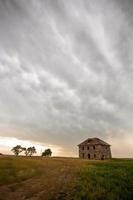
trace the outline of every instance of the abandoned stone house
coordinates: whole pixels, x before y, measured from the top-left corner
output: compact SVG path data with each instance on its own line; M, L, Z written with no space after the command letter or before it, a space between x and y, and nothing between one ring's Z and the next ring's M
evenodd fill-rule
M111 159L111 152L110 145L107 143L98 138L88 138L88 139L84 141L78 145L79 149L79 157L83 159L94 159L98 160Z

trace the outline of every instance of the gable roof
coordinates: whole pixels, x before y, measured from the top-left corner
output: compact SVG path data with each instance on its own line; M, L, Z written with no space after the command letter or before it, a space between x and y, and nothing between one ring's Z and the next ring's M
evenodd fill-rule
M88 139L79 144L78 146L83 145L99 145L97 144L109 146L111 145L98 138L88 138Z

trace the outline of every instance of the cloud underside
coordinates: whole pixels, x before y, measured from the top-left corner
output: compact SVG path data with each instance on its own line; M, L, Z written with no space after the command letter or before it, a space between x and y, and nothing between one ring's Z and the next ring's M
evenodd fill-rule
M44 142L62 147L68 149L75 146L87 137L99 137L115 144L114 138L120 138L121 143L127 138L133 139L133 125L132 121L133 117L133 68L132 70L133 60L132 54L133 48L133 39L132 35L133 29L133 1L115 0L110 1L106 0L92 2L90 1L76 1L71 0L55 1L37 1L33 0L29 1L19 1L15 0L9 1L4 1L0 0L0 39L1 43L0 48L0 136L15 137L20 139ZM129 150L130 154L133 153L133 150ZM122 149L118 154L122 154Z

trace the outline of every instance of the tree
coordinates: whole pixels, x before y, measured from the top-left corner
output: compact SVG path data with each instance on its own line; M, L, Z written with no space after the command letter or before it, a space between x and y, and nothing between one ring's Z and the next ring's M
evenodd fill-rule
M42 156L46 156L50 157L52 154L52 153L51 149L46 149L43 153L42 151Z
M13 153L17 156L23 151L23 147L20 146L22 145L18 145L14 147L10 150L14 152Z
M28 156L27 148L24 147L23 150L26 156Z
M32 147L28 147L25 151L25 155L27 156L31 156L36 153L36 150L34 146Z

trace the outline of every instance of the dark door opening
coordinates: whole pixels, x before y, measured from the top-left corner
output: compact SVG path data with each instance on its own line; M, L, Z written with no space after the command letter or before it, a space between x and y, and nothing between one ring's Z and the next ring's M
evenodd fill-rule
M88 159L90 159L90 154L88 154Z
M101 158L101 160L104 160L104 155L102 155Z

